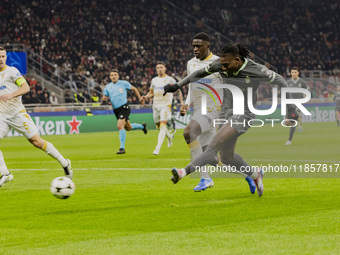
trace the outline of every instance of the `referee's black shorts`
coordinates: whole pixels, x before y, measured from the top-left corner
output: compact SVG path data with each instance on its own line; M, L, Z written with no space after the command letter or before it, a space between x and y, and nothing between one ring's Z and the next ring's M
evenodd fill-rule
M125 104L120 107L113 110L115 115L117 119L117 120L122 119L129 120L129 116L131 112L130 107L128 104Z

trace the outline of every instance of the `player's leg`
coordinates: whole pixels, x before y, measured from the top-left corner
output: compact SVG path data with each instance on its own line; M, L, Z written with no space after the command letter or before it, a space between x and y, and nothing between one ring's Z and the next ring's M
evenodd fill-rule
M58 161L63 168L65 173L66 177L72 179L73 175L73 173L70 160L63 157L59 151L55 148L53 144L41 138L39 134L37 134L32 137L27 139L36 147L44 151L50 156Z
M222 149L220 150L220 154L221 160L223 164L222 167L229 170L229 172L242 175L248 183L249 187L251 193L254 194L256 189L256 185L253 178L254 176L256 180L257 177L259 176L248 170L252 170L251 166L244 161L241 156L235 153L235 149L237 140L237 136L236 138L225 144L224 145Z
M168 132L169 132L166 126L167 122L168 121L160 121L159 124L159 132L157 145L153 153L154 155L158 155L159 153L164 140Z
M286 145L290 145L292 144L291 140L292 141L293 136L296 129L296 124L294 127L293 125L290 121L286 120L285 123L286 126L292 126L290 127L289 138L285 144Z
M31 144L40 149L44 151L50 156L58 161L63 168L66 176L72 179L73 173L70 160L64 158L56 148L49 142L42 139L39 134L38 129L30 117L26 112L21 112L10 119L10 126L19 133L23 135Z
M298 114L299 114L298 123L298 132L301 133L302 131L302 113L299 109Z
M131 114L130 106L126 104L121 107L120 115L119 117L123 115L123 116L125 119L126 120L125 125L124 127L126 131L134 130L138 129L143 130L143 131L146 135L147 133L146 123L139 124L137 123L130 123L129 118L130 112Z
M336 116L337 126L340 126L340 112L338 111L335 112Z
M153 118L156 125L156 127L159 131L158 140L155 150L153 152L154 155L158 155L160 151L162 143L159 147L160 133L160 108L156 107L153 107ZM163 139L164 141L164 138Z
M4 185L6 183L12 180L13 180L13 176L8 170L4 160L2 152L0 150L0 171L1 175L0 180L0 187Z
M0 175L1 173L0 182L0 187L4 185L6 183L12 180L13 180L13 175L9 172L5 162L4 159L4 158L2 153L0 149ZM10 130L10 128L6 122L6 121L4 118L0 117L0 141L5 137Z
M293 136L296 129L296 126L292 126L291 128L290 126L289 138L287 142L286 141L285 145L291 145L292 144L291 140L292 141Z
M192 118L184 130L183 135L186 142L187 143L193 160L197 159L203 152L203 149L199 140L197 139L202 133L201 125L193 118ZM214 184L212 179L210 177L208 171L205 170L207 169L203 167L199 169L200 175L200 181L196 187L194 189L195 193L200 191L205 190L210 187L213 187Z
M126 153L125 151L126 133L126 123L127 125L125 118L119 118L117 121L117 127L119 132L120 148L117 154L122 154ZM131 124L130 126L128 121L127 129L131 127Z
M188 175L193 172L200 169L200 167L204 166L209 163L211 159L216 157L218 152L222 147L223 144L229 142L227 141L232 140L238 136L238 134L235 129L231 127L228 125L224 125L219 131L213 139L212 141L206 149L198 158L194 160L185 167L186 168L180 169L175 168L172 170L173 176L172 180L174 184L175 183L176 183L185 176Z
M157 120L157 124L159 121L159 129L158 142L155 150L153 153L153 154L158 155L162 145L165 138L166 136L168 140L168 147L170 147L172 146L173 136L169 131L166 126L168 122L168 120L170 116L170 111L169 107L162 107L160 108L155 108L154 111L154 117L155 123Z

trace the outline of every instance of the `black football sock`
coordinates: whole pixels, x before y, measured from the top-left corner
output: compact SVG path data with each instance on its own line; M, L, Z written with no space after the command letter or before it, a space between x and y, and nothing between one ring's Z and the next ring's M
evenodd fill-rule
M294 133L296 129L296 127L291 127L290 130L289 141L291 141L293 137Z
M187 175L193 172L194 172L196 167L204 166L210 162L211 160L215 158L217 154L217 150L216 149L209 146L208 146L204 152L196 159L194 160L189 164L185 167L186 173Z

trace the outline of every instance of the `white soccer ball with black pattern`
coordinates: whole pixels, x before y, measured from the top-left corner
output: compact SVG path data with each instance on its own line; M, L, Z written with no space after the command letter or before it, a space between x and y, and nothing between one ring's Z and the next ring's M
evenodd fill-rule
M53 180L51 184L50 190L53 195L60 199L64 199L68 198L73 195L73 194L75 190L75 185L71 179L67 177L63 176L62 177L58 177Z

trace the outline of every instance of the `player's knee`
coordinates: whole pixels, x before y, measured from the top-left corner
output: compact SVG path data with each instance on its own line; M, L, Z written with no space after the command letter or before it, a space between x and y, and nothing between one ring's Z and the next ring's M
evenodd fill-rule
M189 143L193 140L191 140L190 129L189 128L185 128L183 132L183 135L186 142Z
M41 141L37 140L32 140L34 141L30 141L33 146L37 148L42 149L44 145L44 141L42 139Z

